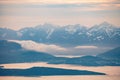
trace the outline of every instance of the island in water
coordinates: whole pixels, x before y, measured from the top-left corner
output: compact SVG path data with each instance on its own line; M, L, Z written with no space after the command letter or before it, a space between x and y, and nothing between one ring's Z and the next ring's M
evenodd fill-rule
M31 77L36 76L48 76L63 75L105 75L105 73L95 72L84 70L75 70L65 69L57 68L43 67L34 67L26 69L4 69L2 66L0 69L0 76L33 76Z

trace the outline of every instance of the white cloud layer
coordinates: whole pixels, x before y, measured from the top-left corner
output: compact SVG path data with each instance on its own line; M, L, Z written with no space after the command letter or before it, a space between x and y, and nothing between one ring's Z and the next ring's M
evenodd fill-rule
M111 47L103 47L97 46L87 45L79 46L81 45L77 46L68 48L69 47L62 47L57 45L51 44L36 43L36 42L29 40L21 40L23 41L17 40L8 40L14 42L21 44L21 45L24 49L38 51L39 52L43 52L51 54L57 56L66 57L70 57L70 56L74 57L88 55L94 55L102 53L107 51L113 48Z
M99 47L93 46L76 46L75 49L95 49Z
M20 44L21 44L21 45L24 49L37 51L41 52L45 52L49 53L54 52L62 52L68 50L64 48L56 45L50 45L41 43L37 43L33 41L29 40L25 41L26 40L22 41L14 40L9 40L15 42L16 42Z

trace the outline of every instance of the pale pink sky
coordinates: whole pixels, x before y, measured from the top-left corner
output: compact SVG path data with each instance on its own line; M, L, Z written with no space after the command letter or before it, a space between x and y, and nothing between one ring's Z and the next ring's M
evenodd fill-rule
M39 25L39 24L50 23L58 25L76 24L79 24L84 25L90 27L93 25L101 23L105 21L115 25L120 26L120 14L120 1L118 0L0 0L0 27L5 27L17 30L25 27L29 27Z

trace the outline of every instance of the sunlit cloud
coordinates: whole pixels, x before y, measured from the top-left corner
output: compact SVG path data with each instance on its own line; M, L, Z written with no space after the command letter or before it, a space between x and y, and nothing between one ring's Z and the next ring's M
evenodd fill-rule
M51 45L41 43L37 43L33 41L30 40L26 41L25 40L21 41L17 40L9 40L15 42L16 42L20 44L21 44L21 45L24 49L37 51L42 52L48 52L46 53L54 52L63 51L61 52L68 50L64 48L59 46L50 44Z
M95 46L77 46L74 48L79 49L95 49L99 47Z
M58 45L53 44L49 44L39 43L29 40L8 40L10 41L18 43L25 49L27 50L31 50L35 51L48 53L56 56L63 57L74 57L88 55L94 55L102 53L107 51L113 49L113 47L104 47L96 46L88 45L84 45L73 47L62 47Z

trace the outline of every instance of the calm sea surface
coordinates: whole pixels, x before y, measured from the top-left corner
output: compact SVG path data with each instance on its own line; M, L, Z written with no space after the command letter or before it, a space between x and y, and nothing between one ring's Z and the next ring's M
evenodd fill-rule
M86 70L100 72L106 73L108 75L104 75L100 76L102 75L97 75L97 76L95 75L90 76L88 75L83 76L85 75L79 76L50 76L34 77L23 77L11 76L13 77L9 76L5 76L7 77L2 76L1 75L0 80L120 80L120 67L118 66L109 66L97 67L93 67L79 66L67 65L63 64L61 65L57 65L49 64L40 62L38 63L24 63L8 64L4 64L0 65L0 66L4 66L5 68L14 69L12 68L17 69L23 69L32 67L36 66L43 67L51 67L58 68L71 69L82 70Z

